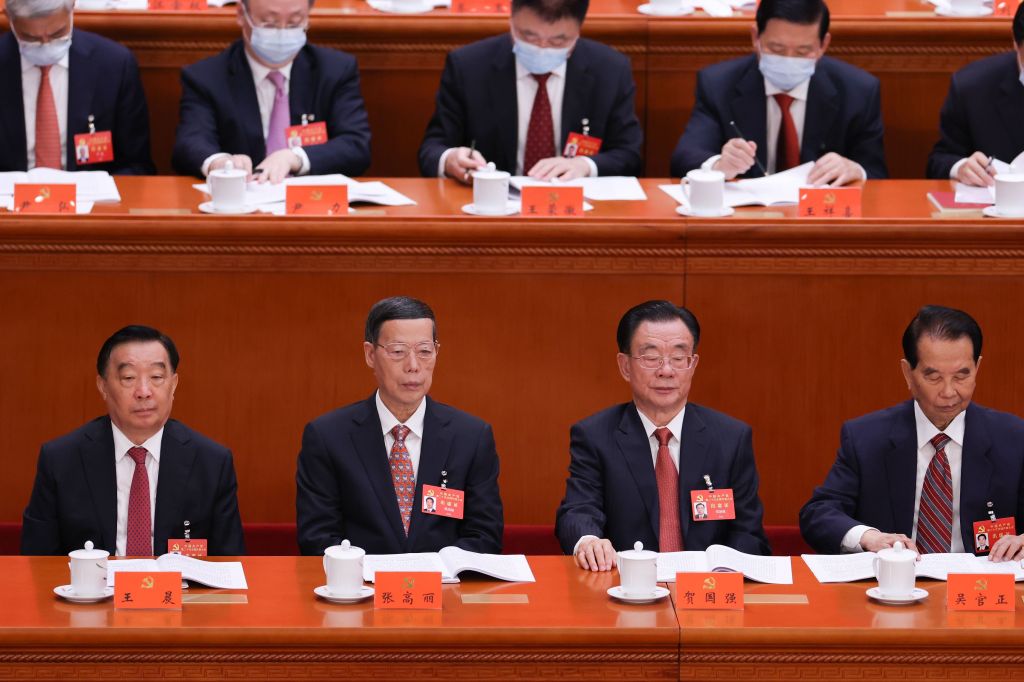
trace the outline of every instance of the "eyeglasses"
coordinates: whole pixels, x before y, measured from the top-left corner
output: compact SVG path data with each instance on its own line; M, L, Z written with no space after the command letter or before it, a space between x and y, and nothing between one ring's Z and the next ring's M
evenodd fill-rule
M434 360L439 350L440 344L436 342L426 342L413 346L403 343L391 343L386 345L374 344L384 350L388 358L396 362L404 360L409 356L410 352L415 354L416 359L422 362L428 362Z
M695 355L683 355L679 354L667 356L656 355L652 355L631 356L639 363L642 368L652 370L660 369L666 361L674 370L687 370L692 367L697 356Z

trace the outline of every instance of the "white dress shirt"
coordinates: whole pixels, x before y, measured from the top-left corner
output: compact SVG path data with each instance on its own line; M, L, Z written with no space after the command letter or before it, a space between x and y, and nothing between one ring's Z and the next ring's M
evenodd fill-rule
M136 465L133 459L126 454L135 445L112 422L116 478L116 491L117 511L115 556L122 556L126 555L128 513L130 493ZM150 502L150 518L151 544L155 517L156 498L163 428L139 446L149 451L144 461L149 480ZM166 551L159 551L154 554L162 554Z
M33 65L21 57L21 70L27 158L27 169L35 168L35 132L38 94L41 77L41 68ZM56 109L60 139L60 160L62 169L66 169L68 96L69 55L65 56L51 67L49 73L49 81Z
M405 442L413 468L414 480L418 477L418 469L422 444L426 402L423 398L416 410L404 423L410 430L406 437ZM385 441L385 456L389 458L395 440L390 431L397 425L402 424L390 411L382 401L378 390L375 395L375 402Z
M965 428L966 410L959 413L943 432L951 439L944 448L950 468L953 493L953 511L951 552L960 553L965 551L960 526L960 511L962 456ZM914 505L913 532L912 539L916 541L918 515L924 479L928 468L936 451L929 441L941 432L924 414L915 400L914 407L918 451L917 457ZM842 550L846 552L862 551L860 540L864 532L873 528L865 525L857 525L847 532L842 541Z

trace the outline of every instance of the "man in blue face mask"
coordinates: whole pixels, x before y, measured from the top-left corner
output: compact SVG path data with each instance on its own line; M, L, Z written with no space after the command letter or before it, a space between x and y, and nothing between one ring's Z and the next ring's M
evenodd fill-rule
M307 44L306 37L312 0L241 0L236 17L243 37L218 54L183 69L181 108L172 162L179 173L203 176L230 163L260 181L278 183L290 175L341 173L352 176L362 174L370 164L370 132L359 83L356 59L348 53ZM288 139L297 136L302 144L289 144Z
M928 158L927 177L939 179L950 178L975 186L990 186L994 184L993 158L1011 163L1024 149L1024 76L1021 65L1024 61L1024 4L1017 8L1012 27L1014 50L972 63L954 74L940 116L940 138Z
M468 184L473 171L492 161L498 169L542 179L566 179L603 175L636 175L642 172L641 150L642 133L634 106L635 87L629 59L611 48L579 36L589 0L512 0L509 33L482 40L449 53L443 72L435 110L418 153L421 172L425 177L446 176Z
M136 62L129 50L109 40L73 27L73 0L8 0L4 10L12 29L0 37L0 90L4 95L0 116L3 143L0 147L0 171L23 171L37 166L69 170L104 170L112 173L145 174L156 172L151 159L148 112ZM114 159L79 167L74 136L90 134L91 130L110 133Z
M807 181L837 186L862 179L888 177L884 156L879 81L868 73L847 64L823 56L830 42L828 8L822 0L761 0L752 32L754 54L708 67L698 73L695 108L671 159L671 174L681 177L694 168L721 170L727 178L760 176L763 169L772 174L807 162L815 162Z

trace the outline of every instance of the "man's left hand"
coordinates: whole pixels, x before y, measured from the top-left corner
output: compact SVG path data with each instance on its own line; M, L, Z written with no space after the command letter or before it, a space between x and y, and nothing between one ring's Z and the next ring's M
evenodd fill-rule
M860 167L854 162L834 152L830 152L817 160L809 173L807 181L811 185L827 185L836 187L845 185L863 178Z
M1024 559L1024 535L1006 535L998 539L992 547L989 556L990 561L999 562Z
M288 149L283 149L275 152L266 157L255 169L254 175L258 174L257 179L261 183L269 182L274 185L281 182L289 175L298 172L301 168L301 160L295 153Z
M590 166L583 158L577 157L572 158L558 157L539 160L528 172L528 176L540 180L558 179L563 181L588 176L590 171Z

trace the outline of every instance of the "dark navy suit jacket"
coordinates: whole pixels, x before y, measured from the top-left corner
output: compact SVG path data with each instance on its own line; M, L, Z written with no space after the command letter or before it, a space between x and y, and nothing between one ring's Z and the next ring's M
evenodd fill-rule
M828 57L818 60L809 86L800 156L801 163L813 161L830 152L835 152L861 165L869 178L886 178L887 172L883 147L883 127L880 109L880 85L877 78L857 68ZM767 105L764 78L759 69L756 54L711 65L697 73L696 106L671 158L671 175L679 177L696 168L713 155L717 155L728 140L738 136L728 122L733 121L746 138L757 143L757 157L763 166L767 166ZM758 177L762 175L756 164L743 177Z
M73 32L72 43L69 53L66 170L104 170L114 174L152 174L156 172L151 158L148 110L135 58L127 48L103 37L76 28ZM7 104L0 109L0 171L27 171L27 147L21 77L21 63L17 42L13 34L9 32L0 37L0 89ZM111 130L114 150L114 161L107 163L76 166L74 135L89 132L88 119L91 113L97 131Z
M977 151L1009 163L1024 149L1024 85L1020 83L1016 51L984 59L968 65L953 75L948 93L940 114L940 138L929 156L926 173L929 178L948 179L953 164Z
M205 159L218 152L249 155L255 167L266 157L265 141L252 73L245 55L244 41L238 40L221 53L184 68L181 75L182 87L180 114L173 155L173 167L181 174L201 176L201 166ZM307 45L296 55L291 69L289 89L289 107L292 125L301 124L303 114L314 114L314 121L326 122L329 141L323 144L303 147L310 161L310 174L341 173L352 176L362 174L370 164L370 130L360 89L356 59L351 55L337 50Z
M836 459L822 486L818 487L800 512L800 526L804 539L819 553L839 554L842 539L853 526L864 524L885 532L912 536L918 450L913 401L907 402L845 422L841 430L841 441ZM972 404L967 407L960 486L960 522L964 548L974 548L973 522L987 519L988 501L993 503L992 511L999 517L1015 516L1018 531L1024 530L1024 421L1015 416Z
M625 403L606 409L572 426L570 433L570 464L565 496L556 514L556 533L565 554L571 554L577 541L585 534L609 539L616 550L630 549L638 539L646 549L658 551L660 508L651 447L634 403ZM686 407L680 438L679 490L681 523L685 550L704 550L712 544L722 544L750 554L770 554L770 549L762 527L763 508L758 495L758 476L752 449L751 427L729 416L690 402ZM709 474L716 489L733 488L736 520L692 521L690 491L706 489L704 475Z
M497 482L499 465L491 427L478 418L427 398L424 427L412 515L408 537L403 529L375 397L332 411L310 422L305 428L297 470L297 531L302 554L321 555L325 548L346 540L372 554L435 552L450 544L472 552L500 553L503 530L503 511ZM449 488L465 491L463 520L421 513L423 484L441 485L444 470Z
M88 539L98 547L115 554L117 509L113 431L109 417L100 417L70 433L45 444L41 448L33 490L23 516L21 553L31 555L60 555L82 547ZM166 553L168 539L183 538L184 522L189 520L192 538L207 538L209 555L241 555L246 552L236 495L237 483L231 454L229 450L174 420L168 420L162 437L154 525L154 548L156 556Z
M506 33L459 48L448 55L437 96L435 112L428 126L419 151L420 172L427 177L436 177L441 154L448 148L476 144L476 149L499 169L514 173L516 169L518 125L516 72L512 38ZM640 175L642 167L641 149L643 133L635 113L635 88L629 59L613 49L591 40L580 38L567 63L558 149L563 149L569 132L582 132L582 119L589 119L590 135L602 139L601 151L592 157L600 175Z

